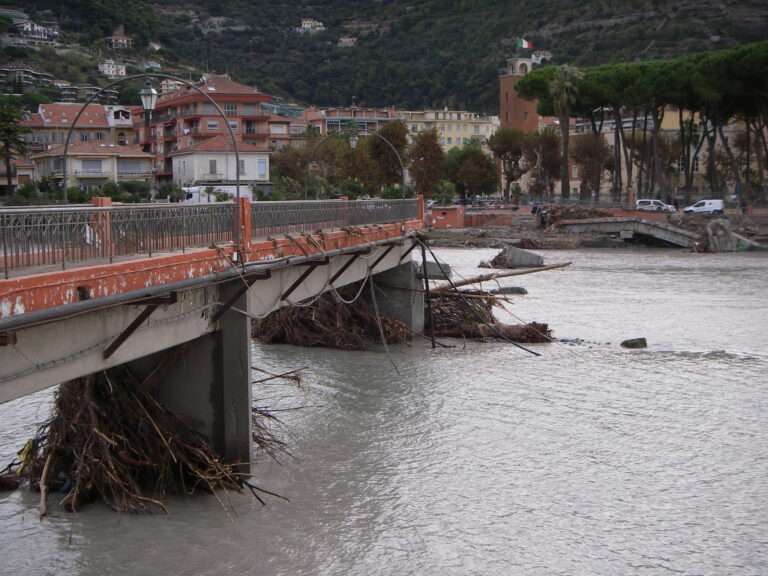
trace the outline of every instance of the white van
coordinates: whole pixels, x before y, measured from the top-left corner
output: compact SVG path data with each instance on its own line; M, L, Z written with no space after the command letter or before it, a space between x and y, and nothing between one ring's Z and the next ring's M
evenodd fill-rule
M667 212L672 213L676 212L676 208L657 199L640 199L636 201L636 210L660 212Z
M693 213L714 214L724 214L724 201L721 199L704 199L706 200L701 200L688 207L684 208L684 213L689 214Z

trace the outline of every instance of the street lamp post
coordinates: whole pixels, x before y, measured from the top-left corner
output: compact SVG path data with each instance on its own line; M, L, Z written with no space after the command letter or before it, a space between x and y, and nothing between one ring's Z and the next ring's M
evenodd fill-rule
M405 198L406 188L406 175L405 166L402 158L392 142L377 132L371 132L365 136L375 136L384 142L393 152L401 168L401 193L403 198ZM304 188L306 201L308 194L309 171L312 159L316 151L319 147L328 137L342 135L345 133L340 131L333 134L328 134L319 137L310 150ZM358 133L352 132L348 138L349 144L352 150L355 150L359 141Z
M145 138L143 146L143 151L151 154L152 148L150 137L150 127L152 115L157 103L158 98L158 94L157 90L153 88L151 79L147 78L145 82L144 87L140 90L139 94L144 112L145 128ZM151 189L154 190L156 184L153 171L151 178Z
M390 140L389 140L377 132L371 132L369 135L377 137L385 143L391 149L399 163L401 170L401 193L403 198L405 198L406 190L406 173L404 163L400 154ZM353 149L357 146L357 136L353 135L350 139L350 144Z
M139 93L139 94L144 112L145 128L145 133L144 152L151 152L150 133L150 123L152 115L157 103L158 97L158 92L153 88L151 79L147 78L145 84Z

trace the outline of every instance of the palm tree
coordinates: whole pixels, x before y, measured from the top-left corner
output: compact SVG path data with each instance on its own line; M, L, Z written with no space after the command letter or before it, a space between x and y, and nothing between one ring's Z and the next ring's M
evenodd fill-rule
M561 170L561 197L566 200L570 195L569 168L569 123L571 107L575 104L578 93L578 82L583 78L583 74L578 68L568 65L563 65L558 67L549 85L549 90L553 100L554 107L559 119L561 134L562 157Z
M23 137L30 130L20 124L21 118L21 109L13 102L7 99L0 101L0 141L1 153L4 159L7 181L7 186L6 190L9 194L13 192L13 176L11 163L14 155L22 155L26 153L26 143Z

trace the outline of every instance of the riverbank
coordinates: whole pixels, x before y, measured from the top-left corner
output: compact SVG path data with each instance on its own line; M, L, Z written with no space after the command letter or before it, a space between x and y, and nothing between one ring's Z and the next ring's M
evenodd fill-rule
M536 218L530 214L506 211L471 214L464 218L465 227L446 227L430 228L424 234L432 246L450 248L503 248L509 245L529 249L552 250L569 250L585 248L629 248L643 242L659 245L664 244L648 239L630 238L620 234L593 232L574 232L558 227L560 216L548 228L541 228ZM623 211L621 215L584 209L574 210L563 216L565 220L577 221L586 218L605 217L639 218L665 224L706 237L708 224L719 216L647 213L635 211ZM750 217L735 213L728 213L724 217L732 231L752 240L762 243L768 242L768 215L761 212Z

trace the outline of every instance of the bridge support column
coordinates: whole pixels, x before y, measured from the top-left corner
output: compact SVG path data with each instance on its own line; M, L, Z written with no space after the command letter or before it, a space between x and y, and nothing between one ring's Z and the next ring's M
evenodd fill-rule
M179 416L193 428L207 437L213 449L227 462L249 463L251 444L251 379L250 324L248 317L229 309L219 321L219 330L177 347L134 361L131 366L137 373L146 376L157 367L162 366L151 382L153 392L160 403ZM227 301L239 285L234 283L221 289L218 301ZM247 299L245 294L235 302L234 307L247 310Z
M402 265L374 275L374 282L376 289L376 298L380 313L383 317L387 317L403 321L413 332L422 333L424 329L424 302L423 285L417 276L417 265L411 261L407 261Z

